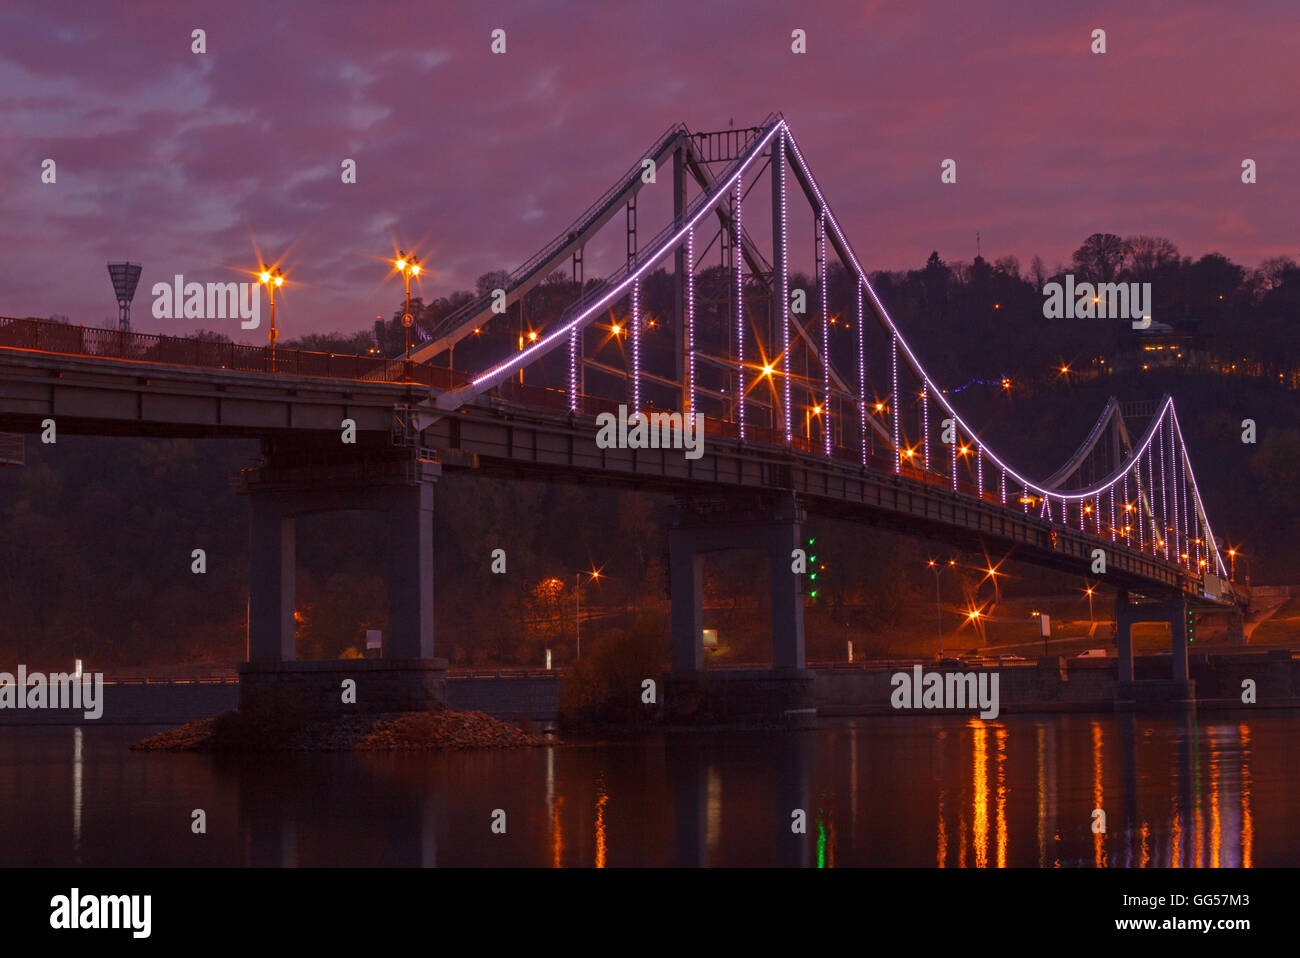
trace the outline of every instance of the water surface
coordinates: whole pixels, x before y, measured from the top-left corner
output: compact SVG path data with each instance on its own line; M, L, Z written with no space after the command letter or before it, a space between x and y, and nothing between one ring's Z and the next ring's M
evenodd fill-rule
M917 716L828 721L815 731L781 734L705 733L510 751L242 756L130 752L128 745L155 730L148 727L0 728L0 865L130 866L588 866L747 865L976 867L1259 866L1300 864L1299 763L1294 761L1294 712L1205 713L1197 718L1142 716L1008 716L997 721ZM206 812L206 835L191 832L192 810ZM795 810L804 811L806 834L792 833ZM1094 809L1105 812L1106 833L1093 832ZM505 834L491 831L497 809L505 812Z

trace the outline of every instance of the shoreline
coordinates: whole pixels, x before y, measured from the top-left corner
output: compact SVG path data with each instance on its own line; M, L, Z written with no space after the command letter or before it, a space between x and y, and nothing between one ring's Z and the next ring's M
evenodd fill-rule
M262 716L251 716L236 712L195 720L141 739L131 746L131 751L240 752L281 751L413 751L522 748L557 744L557 739L493 717L481 712L441 709L428 711L381 713L311 720L296 726L278 725Z

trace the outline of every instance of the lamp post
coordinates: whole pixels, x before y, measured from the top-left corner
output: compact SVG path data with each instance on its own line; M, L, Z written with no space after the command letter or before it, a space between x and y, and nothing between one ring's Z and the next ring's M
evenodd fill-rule
M581 653L580 624L580 582L581 572L575 572L575 633L577 657L580 661ZM594 569L588 573L592 581L597 581L600 577L600 570Z
M944 568L954 566L956 561L950 558L946 566L938 564L933 558L928 561L928 567L935 573L936 583L936 607L938 630L938 658L942 659L942 617L941 594L941 574Z
M523 352L526 347L526 343L532 343L536 341L537 337L537 331L531 330L525 335L521 328L518 339L518 348L519 352ZM521 366L519 373L519 381L522 386L524 382L523 367Z
M405 307L402 319L405 336L405 356L404 375L409 376L410 348L410 331L413 324L413 317L410 310L410 280L412 276L418 276L422 270L417 256L408 256L404 250L399 250L399 257L394 263L397 270L402 273L404 279L405 293Z
M806 409L805 414L805 429L806 437L811 443L811 417L814 415L819 416L823 413L820 403Z
M279 268L275 267L268 270L264 264L259 272L259 281L267 287L269 297L270 313L270 324L268 332L268 337L270 345L270 356L271 370L273 373L275 366L275 345L278 338L278 332L275 321L275 290L284 284L284 278Z
M1095 591L1095 586L1088 586L1084 590L1088 598L1089 604L1089 610L1090 626L1094 624L1093 605L1093 599Z

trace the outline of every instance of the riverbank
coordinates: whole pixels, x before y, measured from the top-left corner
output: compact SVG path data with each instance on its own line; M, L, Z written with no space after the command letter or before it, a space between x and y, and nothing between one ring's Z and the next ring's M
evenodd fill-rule
M532 747L555 744L556 739L475 711L439 710L420 712L392 713L314 720L293 727L234 712L194 721L140 740L131 747L137 751L395 751L485 749Z

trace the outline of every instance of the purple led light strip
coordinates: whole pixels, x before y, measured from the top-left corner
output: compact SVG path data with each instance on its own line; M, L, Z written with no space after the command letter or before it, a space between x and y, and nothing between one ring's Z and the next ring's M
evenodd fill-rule
M825 455L829 458L832 453L830 376L831 361L830 356L828 301L828 265L826 257L825 212L824 208L819 212L818 223L818 234L820 269L819 283L820 287L823 355L822 360L824 375L823 418L824 449Z
M738 384L737 403L739 438L745 439L745 397L746 389L744 367L744 350L745 332L743 288L744 284L742 246L742 176L738 173L735 179L732 255L735 274L737 366L737 380Z
M526 365L545 352L560 338L586 322L610 304L617 301L633 283L640 280L663 256L646 257L642 264L590 304L585 310L523 351L513 355L472 380L470 386L490 388L522 365ZM689 231L714 210L719 201L727 195L743 172L761 156L762 152L776 135L786 129L784 122L779 122L751 147L749 156L728 179L718 185L715 190L677 232L671 235L662 245L662 250L669 251L682 242Z
M851 266L871 297L873 304L893 334L915 372L923 379L929 378L877 295L832 210L822 194L814 176L804 160L793 137L787 131L788 141L799 169L811 186L819 204L825 208L827 223L834 232L851 262ZM1064 494L1063 497L1072 501L1081 501L1106 490L1119 481L1123 473L1117 473L1096 486ZM1045 496L1050 490L1030 481L990 451L987 456L1000 468L1005 468L1011 476L1027 489ZM940 390L935 390L936 398L944 409L953 417L954 423L969 434L975 434L958 414ZM1151 443L1149 436L1138 455ZM1166 405L1166 409L1173 405L1171 398Z
M858 283L857 288L857 320L859 355L859 396L861 443L861 461L863 466L867 466L867 431L865 351L864 338L864 303L862 287Z
M693 415L695 411L695 302L694 275L694 229L687 232L686 243L686 256L687 326L687 362L688 412Z

